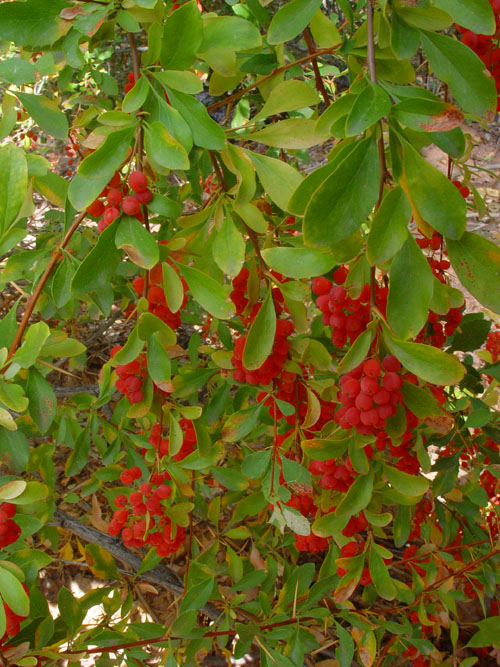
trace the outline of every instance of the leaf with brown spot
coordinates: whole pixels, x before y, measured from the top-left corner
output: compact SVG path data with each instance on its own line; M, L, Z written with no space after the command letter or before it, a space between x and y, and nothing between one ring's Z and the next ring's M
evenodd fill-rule
M443 414L441 415L436 415L427 417L423 420L425 424L441 435L445 435L451 431L454 427L454 418L450 415Z
M461 126L464 121L465 116L458 108L453 105L449 105L444 111L431 117L431 123L422 124L422 129L431 132L445 132Z

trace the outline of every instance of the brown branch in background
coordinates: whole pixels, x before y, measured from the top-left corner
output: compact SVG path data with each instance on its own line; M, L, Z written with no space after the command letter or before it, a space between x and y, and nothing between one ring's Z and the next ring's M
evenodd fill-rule
M209 155L217 177L219 185L227 193L228 188L220 165L215 154L213 150L209 150Z
M262 77L253 83L225 98L207 106L207 109L210 111L229 104L235 100L243 96L249 91L259 86L264 82L277 74L287 70L297 65L302 65L310 61L323 55L327 55L332 53L336 50L341 47L341 43L340 43L331 47L319 50L285 65L279 67L275 69L269 74Z
M132 33L127 33L128 39L131 49L132 64L135 81L136 84L139 79L141 61L140 56L134 36ZM138 169L142 169L142 162L144 147L144 137L143 128L141 124L139 131L136 161Z
M86 210L78 215L66 233L60 245L54 249L52 255L46 268L39 280L32 295L28 301L22 318L7 357L7 361L11 359L19 347L32 314L43 289L50 275L62 254L62 250L66 247L86 215ZM0 372L4 372L9 364L5 364Z
M367 31L368 35L367 54L367 61L370 79L373 84L377 83L376 72L374 40L373 17L373 0L368 0L367 5Z
M125 564L131 567L135 574L142 563L142 557L133 553L126 548L121 541L103 533L58 509L54 512L53 523L69 531L84 541L101 546L113 556ZM182 595L184 590L183 582L174 571L164 565L160 565L140 575L141 577L164 587L176 595ZM220 617L220 611L213 605L208 603L199 611L215 621Z
M314 42L308 26L302 33L304 37L307 46L308 52L312 57L311 63L314 71L316 83L316 88L323 98L326 106L328 107L331 103L320 72L316 56L312 56L314 53Z

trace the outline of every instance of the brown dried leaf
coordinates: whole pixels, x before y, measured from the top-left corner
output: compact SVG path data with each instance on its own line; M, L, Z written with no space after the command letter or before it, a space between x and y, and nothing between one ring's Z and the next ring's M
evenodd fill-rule
M152 593L156 595L160 594L159 593L157 588L156 588L152 585L148 583L140 582L142 583L136 584L139 589L144 593Z
M440 415L430 416L423 419L424 423L438 433L442 435L448 434L454 427L454 420L452 416L443 414L444 415Z
M59 16L64 19L71 20L80 15L85 15L85 11L81 5L73 5L75 6L65 8L60 12Z
M256 547L253 547L250 553L249 560L253 567L257 570L267 570L265 563L260 554L260 553Z
M464 115L458 108L453 105L449 105L445 110L433 116L430 123L426 124L422 124L422 130L434 132L442 132L449 131L457 127L460 127L464 121Z

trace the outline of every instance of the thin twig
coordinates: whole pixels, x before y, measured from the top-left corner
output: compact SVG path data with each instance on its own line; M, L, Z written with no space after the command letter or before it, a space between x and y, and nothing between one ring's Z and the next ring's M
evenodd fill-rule
M19 347L28 324L42 291L49 277L62 254L62 250L66 247L86 215L86 211L82 211L76 218L66 233L60 245L54 249L52 255L46 268L39 280L33 293L27 303L26 308L9 351L7 358L7 362L11 359ZM10 364L6 363L0 372L4 372Z
M331 104L323 79L320 73L316 55L312 59L311 63L314 71L316 83L316 88L322 96L327 107ZM311 33L308 27L302 33L304 37L307 47L309 55L315 54L314 45Z
M315 58L333 53L336 50L341 47L341 43L328 48L322 49L280 67L276 68L269 74L264 76L257 80L252 84L240 90L225 98L207 106L207 109L210 111L226 105L243 96L249 91L259 86L264 82L273 77L277 74L287 70L297 65L305 64Z

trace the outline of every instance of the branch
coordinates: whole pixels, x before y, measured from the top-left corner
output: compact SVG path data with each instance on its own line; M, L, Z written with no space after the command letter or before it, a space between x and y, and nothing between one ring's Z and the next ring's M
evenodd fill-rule
M115 557L132 568L135 573L143 562L141 556L134 554L125 547L120 540L107 535L69 515L58 509L54 512L53 523L71 532L87 542L101 546ZM164 587L179 596L183 594L184 588L183 583L174 571L164 565L160 565L142 574L141 577ZM212 620L217 620L222 613L213 605L208 603L198 611L208 616Z
M367 54L367 61L370 79L373 84L377 83L375 58L374 41L373 18L373 0L368 0L367 5L367 31L368 35Z
M265 81L273 77L279 73L287 70L295 66L304 64L320 56L330 54L342 46L340 43L328 48L322 49L275 69L269 74L262 77L248 86L219 101L207 106L207 110L210 111L226 105L246 94L249 91L261 85Z
M28 324L42 291L64 248L66 247L86 215L86 210L78 215L73 223L66 233L59 247L55 248L47 266L37 284L33 293L27 303L26 308L9 351L7 358L7 362L11 359L19 347ZM6 364L0 371L4 372L10 364Z
M307 47L309 55L313 55L312 60L312 64L315 75L316 84L316 88L321 94L327 107L330 105L330 100L321 75L317 61L317 57L314 55L314 44L311 33L309 27L303 30L303 34Z

